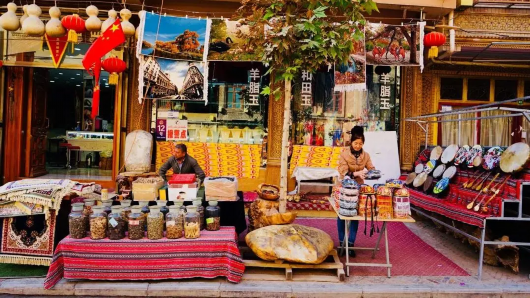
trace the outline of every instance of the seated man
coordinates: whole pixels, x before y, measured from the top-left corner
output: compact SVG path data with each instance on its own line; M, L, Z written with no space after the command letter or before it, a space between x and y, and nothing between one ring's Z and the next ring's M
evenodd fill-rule
M175 175L176 174L195 174L203 182L205 178L205 174L195 159L187 154L187 147L183 144L176 144L173 152L173 156L168 159L159 169L159 175L167 182L166 175L167 172L171 167Z

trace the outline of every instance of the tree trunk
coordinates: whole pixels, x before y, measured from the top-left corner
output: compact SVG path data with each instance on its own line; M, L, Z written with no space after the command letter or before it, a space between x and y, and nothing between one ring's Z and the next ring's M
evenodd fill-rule
M285 89L284 110L284 114L282 130L282 139L281 162L281 167L280 171L281 175L280 186L280 201L279 212L282 213L286 212L287 181L287 167L289 144L289 127L291 112L291 80L285 80Z

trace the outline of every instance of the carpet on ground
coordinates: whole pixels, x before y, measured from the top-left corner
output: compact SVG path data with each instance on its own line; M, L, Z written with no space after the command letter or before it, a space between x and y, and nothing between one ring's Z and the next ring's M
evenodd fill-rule
M388 234L390 261L392 265L391 276L470 276L467 272L421 239L411 231L402 223L387 223ZM339 244L336 219L308 218L297 218L294 223L308 226L318 228L328 233L332 238L336 247ZM357 257L350 261L356 262L369 263L385 263L385 245L383 237L380 244L380 249L376 255L375 259L371 259L372 251L368 251L356 250ZM350 276L386 276L387 272L386 268L368 267L350 267ZM364 222L360 222L355 245L358 247L374 247L377 239L378 233L371 237L364 235ZM240 234L240 245L245 243L244 237L246 233ZM341 261L345 262L345 257L341 257ZM379 228L383 226L379 221Z

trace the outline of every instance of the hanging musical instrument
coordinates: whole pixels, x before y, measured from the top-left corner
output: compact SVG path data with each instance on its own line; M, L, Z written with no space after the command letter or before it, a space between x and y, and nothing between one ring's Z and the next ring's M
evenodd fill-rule
M446 165L445 164L441 164L437 166L433 172L433 177L437 179L441 177L443 177L442 176L446 169Z
M417 175L415 172L410 172L412 173L409 173L406 179L405 184L408 186L412 184Z
M445 148L445 149L442 154L441 158L441 162L445 164L446 164L453 161L456 156L456 152L457 153L459 149L458 145L454 144L452 144Z
M479 189L483 187L482 186L485 180L490 177L491 172L488 172L486 176L482 179L478 181L481 181L471 186L471 189L475 189L476 190L477 188ZM479 188L478 187L480 186L480 188Z
M463 188L466 189L470 187L484 174L482 171L480 174L473 179L470 178L465 184L464 182Z
M490 181L485 188L481 189L477 195L473 200L474 201L470 202L467 206L467 209L472 209L476 201L480 196L482 193L487 194L489 188L493 182L497 179L500 174L501 173L497 173L491 181L490 179Z
M442 147L441 146L437 146L431 151L430 156L430 160L439 160L442 155L443 151L444 151Z
M466 161L470 148L468 145L463 145L457 152L457 154L454 161L454 165L458 166L459 165L463 164Z
M484 195L480 202L475 206L473 210L476 212L478 212L480 209L481 204L483 203L484 199L486 199L488 194L487 195L487 190L486 192L485 190ZM498 191L495 189L504 183L505 182L503 181L509 180L508 179L510 175L508 175L502 182L498 182L495 186L490 189L490 192L493 194Z
M482 165L483 169L487 170L491 170L495 168L499 165L500 159L500 157L503 151L501 147L496 146L490 148L483 157L483 161Z
M424 172L416 176L416 177L413 182L413 186L417 188L421 187L427 178L428 174Z

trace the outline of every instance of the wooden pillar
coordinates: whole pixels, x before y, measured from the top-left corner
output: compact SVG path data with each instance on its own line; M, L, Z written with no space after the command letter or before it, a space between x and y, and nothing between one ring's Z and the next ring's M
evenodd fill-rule
M419 68L411 67L403 67L401 109L400 144L400 153L401 169L405 171L409 171L413 170L415 160L417 159L419 152L425 147L425 133L417 123L405 121L406 118L436 112L437 108L434 94L437 90L435 82L435 77L432 72L426 71L422 74ZM437 132L436 126L432 123L428 125L428 146L433 144L434 136Z
M268 123L267 158L266 179L266 183L280 186L281 161L283 117L284 111L284 89L281 88L281 98L276 101L273 95L270 94L268 110ZM283 81L279 81L278 85L283 85ZM275 81L274 80L271 74L271 82ZM276 88L275 86L270 89Z
M130 61L129 65L131 69L128 74L127 115L127 133L140 129L150 132L150 116L151 100L143 100L142 104L139 101L138 83L139 67L138 61L134 55L129 55Z

